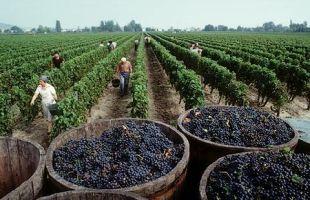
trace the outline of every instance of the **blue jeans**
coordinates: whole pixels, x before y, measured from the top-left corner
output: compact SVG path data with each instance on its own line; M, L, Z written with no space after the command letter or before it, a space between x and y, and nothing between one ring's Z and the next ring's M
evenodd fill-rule
M121 72L120 75L120 95L123 96L126 94L127 94L129 79L129 73L125 72Z

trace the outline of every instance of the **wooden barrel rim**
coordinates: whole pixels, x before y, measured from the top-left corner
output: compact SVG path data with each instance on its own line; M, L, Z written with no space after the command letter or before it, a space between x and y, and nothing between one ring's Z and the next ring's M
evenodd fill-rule
M62 186L70 189L77 190L83 190L88 189L93 191L114 192L124 191L129 192L135 192L139 194L145 190L148 195L159 191L171 184L177 179L177 176L182 174L186 168L189 160L189 143L186 137L175 128L171 126L158 121L144 119L132 118L119 118L117 119L112 119L108 120L102 119L96 120L89 124L98 124L101 122L107 122L111 125L115 121L127 121L129 120L145 122L152 122L158 125L166 127L170 129L179 136L182 141L184 145L184 151L183 155L181 159L173 169L167 174L152 181L137 185L129 187L113 189L93 189L77 185L70 182L66 180L57 174L53 167L53 153L56 148L57 141L61 139L64 135L69 134L73 131L81 128L85 126L85 124L78 127L65 132L57 136L52 142L49 147L47 151L46 160L46 166L49 176L55 181Z
M36 169L29 179L26 180L16 188L7 194L3 197L2 196L2 200L8 199L9 197L15 193L19 193L19 191L17 191L21 188L25 188L27 184L33 184L32 182L35 178L36 177L41 177L45 169L45 161L46 157L44 148L39 144L33 141L25 139L19 139L11 137L6 137L0 136L0 140L12 140L18 143L22 142L31 144L32 145L38 149L40 155L39 156L39 161ZM43 176L41 179L43 180ZM33 195L35 195L34 193Z
M125 197L129 197L133 198L137 200L146 200L146 198L136 195L138 194L127 192L112 192L94 191L90 190L87 189L83 190L75 190L58 193L52 194L52 195L39 198L38 200L45 200L54 199L54 198L58 199L59 195L65 196L64 197L73 195L74 194L92 194L92 193L100 195L101 194L109 194L120 195Z
M244 152L232 154L229 154L225 156L221 157L208 166L205 170L201 178L199 188L200 198L203 200L207 200L207 196L206 189L208 183L208 179L210 175L210 174L220 162L222 162L224 159L229 158L233 156L240 155L252 154L265 153L261 151L251 151L249 152ZM269 152L275 152L270 150ZM275 151L278 152L280 151Z
M188 116L189 112L195 109L195 108L186 111L180 115L177 121L178 128L180 129L182 133L183 133L192 139L198 141L202 143L205 143L219 148L240 151L260 151L273 150L282 149L286 147L292 147L296 145L298 141L299 137L299 133L294 129L288 123L281 119L286 124L293 129L294 135L294 136L289 142L282 144L278 145L274 145L270 147L249 147L237 146L229 145L213 142L209 140L203 139L193 134L186 130L182 124L184 118ZM235 106L206 106L209 107L219 107L217 108L226 107L237 107Z

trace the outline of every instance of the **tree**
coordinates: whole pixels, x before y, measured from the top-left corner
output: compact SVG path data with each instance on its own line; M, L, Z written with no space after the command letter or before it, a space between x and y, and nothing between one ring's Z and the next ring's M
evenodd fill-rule
M133 27L129 24L124 26L124 31L127 32L134 32L134 27Z
M56 23L56 29L55 27L56 31L57 32L61 32L62 28L61 30L61 25L59 20L57 20Z
M91 31L90 28L86 27L83 29L82 28L82 32L90 32Z
M2 29L0 29L0 33L2 33Z
M24 31L20 28L16 26L14 26L10 28L11 32L14 33L24 33Z
M141 24L138 24L134 21L136 20L132 20L128 25L124 26L124 31L127 32L140 32L142 31L142 27Z
M228 29L228 27L223 25L218 25L217 30L220 31L227 31Z
M294 32L306 32L308 30L307 27L307 23L305 20L302 24L294 23L291 22L290 25L290 30Z
M122 30L119 24L117 22L116 25L114 27L114 31L119 32L123 31Z
M105 31L105 22L103 21L100 22L99 30L101 31Z
M145 31L149 32L153 31L156 31L156 29L148 27L147 28L146 26Z
M213 25L209 24L205 26L203 30L204 31L215 31L215 27Z
M111 32L113 32L115 28L114 27L114 21L110 20L109 20L105 22L105 27L106 31Z
M240 26L238 26L237 29L237 31L241 32L244 31L244 28Z
M135 24L134 28L135 32L142 32L142 28L141 24Z
M276 27L274 23L275 22L270 21L272 22L267 22L263 24L263 27L264 31L271 32L269 31L274 31Z
M102 21L100 22L100 26L98 27L99 31L104 32L108 31L109 32L123 31L121 29L121 28L118 23L117 23L112 20L107 20L109 21Z
M99 32L100 31L100 27L98 27L92 26L91 28L91 32Z
M38 25L40 26L38 27L36 32L39 33L50 33L51 32L51 28L45 27L42 26L42 25Z

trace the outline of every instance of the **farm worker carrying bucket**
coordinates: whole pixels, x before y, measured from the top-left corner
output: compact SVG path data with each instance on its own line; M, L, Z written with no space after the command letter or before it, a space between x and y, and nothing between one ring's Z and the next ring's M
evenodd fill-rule
M57 95L55 89L53 86L47 83L48 82L48 78L45 76L41 76L39 81L39 85L36 90L33 96L30 104L31 106L35 104L34 103L39 94L41 94L40 95L42 99L42 109L44 117L48 122L48 133L50 133L52 128L52 115L50 112L49 107L54 105L55 103L56 105Z

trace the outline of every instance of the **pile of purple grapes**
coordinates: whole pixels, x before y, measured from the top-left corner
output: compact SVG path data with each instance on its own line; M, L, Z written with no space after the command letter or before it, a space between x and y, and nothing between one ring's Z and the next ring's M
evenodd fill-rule
M271 152L265 153L253 153L242 155L235 155L231 157L225 157L215 168L211 173L208 179L206 190L207 196L209 200L226 199L264 199L269 200L292 199L305 200L310 198L310 156L305 154L294 154L290 152L283 152L281 153Z
M273 145L280 145L288 142L295 136L294 130L286 123L282 120L266 112L259 111L251 107L208 107L206 108L200 108L190 111L189 115L183 120L183 127L192 134L201 138L207 140L217 143L236 146L251 147L267 147Z
M177 164L181 160L184 150L184 144L179 144L175 143L168 138L155 123L145 122L139 125L134 122L130 121L121 126L104 131L100 137L88 139L84 138L78 141L72 140L60 148L54 151L53 158L53 167L58 174L66 180L77 185L97 189L113 189L133 186L151 181L169 173Z

